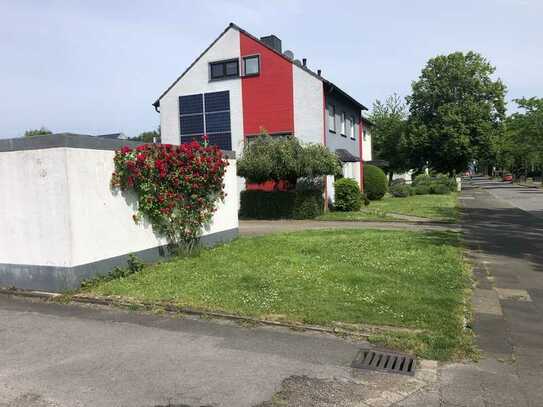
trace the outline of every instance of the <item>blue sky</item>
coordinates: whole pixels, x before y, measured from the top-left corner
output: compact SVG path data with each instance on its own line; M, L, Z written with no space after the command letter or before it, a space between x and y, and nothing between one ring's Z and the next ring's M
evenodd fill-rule
M56 132L67 131L92 134L122 131L131 137L157 126L160 118L151 105L156 98L231 21L257 36L273 33L282 39L284 49L292 49L297 58L307 57L311 69L322 69L324 75L367 106L395 92L403 96L409 93L411 81L417 78L429 57L454 51L476 50L486 56L497 68L496 74L508 85L508 100L524 96L543 97L543 0L472 0L440 1L436 0L324 1L210 1L167 1L163 0L131 1L50 1L0 0L0 119L0 138L21 136L26 129L44 126Z

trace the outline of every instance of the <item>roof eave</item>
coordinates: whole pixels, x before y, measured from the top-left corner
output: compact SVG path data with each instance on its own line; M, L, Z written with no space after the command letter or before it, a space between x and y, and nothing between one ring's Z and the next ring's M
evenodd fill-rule
M366 111L369 109L368 108L348 94L336 85L333 83L325 79L323 79L324 83L331 87L331 92L337 91L338 93L356 105L362 110Z

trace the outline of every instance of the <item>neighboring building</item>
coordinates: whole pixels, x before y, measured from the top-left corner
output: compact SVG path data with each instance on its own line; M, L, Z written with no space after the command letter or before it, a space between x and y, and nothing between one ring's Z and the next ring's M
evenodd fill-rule
M189 142L207 135L210 143L219 145L222 149L240 151L246 138L258 135L264 129L271 135L293 135L304 142L321 143L337 153L344 160L344 174L362 183L362 158L371 158L371 144L367 135L368 123L360 113L367 108L344 91L323 77L320 70L314 72L308 68L305 57L301 62L295 59L291 51L282 51L281 40L274 35L257 38L231 23L219 36L153 104L160 115L162 142L173 144ZM331 182L327 182L329 194L332 187Z

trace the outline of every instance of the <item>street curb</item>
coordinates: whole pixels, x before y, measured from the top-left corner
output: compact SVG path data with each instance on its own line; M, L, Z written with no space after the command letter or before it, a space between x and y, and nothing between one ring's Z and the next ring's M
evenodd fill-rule
M204 311L191 308L162 303L140 302L125 302L121 300L112 298L99 298L78 294L67 296L68 302L84 304L88 304L124 308L138 307L149 310L158 308L173 314L184 314L207 318L214 318L239 322L287 328L299 331L306 331L337 335L343 335L366 340L372 335L388 333L419 333L423 330L389 326L369 325L363 325L364 330L354 330L339 328L328 328L320 326L303 324L296 324L255 318L220 312L212 311ZM0 287L0 295L17 296L29 298L35 298L43 300L53 300L64 297L63 294L40 291L24 290L13 288L4 288Z

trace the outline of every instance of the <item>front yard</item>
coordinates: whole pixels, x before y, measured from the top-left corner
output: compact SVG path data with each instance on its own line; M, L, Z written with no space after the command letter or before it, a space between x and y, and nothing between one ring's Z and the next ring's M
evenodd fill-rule
M442 360L465 355L470 352L470 338L463 333L464 303L469 280L463 261L458 235L451 232L420 233L416 232L365 230L323 230L270 235L261 237L243 237L223 246L202 250L197 256L173 259L167 262L146 267L143 271L125 278L97 283L86 290L87 294L99 296L120 296L130 301L164 302L206 310L214 310L266 319L314 324L336 328L340 323L389 325L417 329L412 332L389 334L372 339L414 352L420 356Z
M456 222L458 217L458 193L451 193L446 195L415 195L402 198L396 198L390 195L386 195L383 199L376 201L372 201L369 206L363 207L361 211L357 212L327 212L316 219L321 220L334 220L332 221L345 220L351 221L358 220L375 220L379 221L396 220L391 214L405 215L452 223Z

